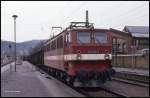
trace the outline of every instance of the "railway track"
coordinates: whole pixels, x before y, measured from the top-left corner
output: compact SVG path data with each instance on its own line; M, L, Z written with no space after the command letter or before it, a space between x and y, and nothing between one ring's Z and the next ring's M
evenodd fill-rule
M109 88L104 86L99 86L101 87L93 88L77 88L80 90L77 90L85 95L87 95L89 98L89 96L92 97L129 97L129 96L121 92L116 90L116 89Z
M42 68L42 73L45 73L51 76L55 79L62 82L66 85L80 93L87 97L127 97L136 96L135 94L131 94L130 91L130 89L128 92L127 88L126 91L124 90L120 90L114 87L111 87L110 85L110 87L107 85L108 86L104 85L100 85L102 86L95 88L91 87L93 88L89 87L90 88L85 87L87 88L83 87L85 88L79 87L81 88L77 87L74 87L60 79L52 76L49 72L45 71ZM129 86L132 88L137 87L146 88L144 87L149 88L149 85L143 83L139 83L139 81L137 82L136 80L136 82L132 80L131 82L131 80L116 78L117 77L113 78L111 82L109 83L114 82L118 83L117 86L131 85ZM129 91L130 94L128 94ZM45 77L48 78L50 77ZM131 88L128 88L128 90L129 89ZM140 96L142 96L141 94ZM123 84L125 85L122 85Z
M120 91L116 89L109 87L107 87L103 85L102 86L98 88L94 88L94 91L93 88L84 88L84 92L85 90L88 94L89 95L95 97L131 97L130 94L128 96L127 94ZM135 80L127 79L113 78L112 77L112 81L119 82L125 84L131 85L137 87L142 87L143 88L144 87L149 88L149 84L145 84L145 81L144 83L140 81L140 82ZM86 90L89 89L89 91Z
M143 87L149 87L149 84L146 84L142 82L142 83L138 81L125 79L116 78L112 78L113 81L117 81L122 82L128 84L130 84Z
M73 87L72 85L68 84L61 80L57 78L53 77L54 78L62 82L66 85L70 87L80 93L87 97L129 97L129 96L116 90L102 86L97 88L94 88L92 87L93 88L89 87L90 88L85 87L87 88L83 87L85 88L79 87ZM45 77L51 79L51 77L47 77L49 76Z
M149 82L149 76L136 74L128 73L120 72L116 72L116 73L114 77L120 79L131 81L138 82L142 84L147 84L148 86Z
M66 85L70 87L80 93L87 97L129 97L129 96L123 93L118 90L117 90L110 88L106 87L103 85L101 85L101 86L97 88L96 86L96 88L92 87L74 87L71 85L58 78L52 76L54 79L58 79L57 80L62 82ZM45 71L42 69L41 73L44 74L45 73L51 76L52 75L46 71ZM51 77L47 76L45 77L51 79Z
M13 62L14 61L9 61L9 62L2 64L1 63L1 67L2 67Z

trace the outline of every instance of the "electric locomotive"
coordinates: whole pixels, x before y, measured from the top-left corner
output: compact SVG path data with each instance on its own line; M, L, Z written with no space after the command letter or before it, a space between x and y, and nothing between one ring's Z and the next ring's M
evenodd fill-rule
M111 77L115 74L115 70L113 70L111 65L112 55L112 42L112 33L109 29L104 29L94 28L93 24L88 22L88 18L87 17L86 22L71 22L71 25L60 33L58 35L54 36L47 41L43 46L38 53L38 55L34 54L33 56L30 56L30 58L34 59L34 64L37 57L38 59L38 63L40 60L40 67L42 68L53 76L58 78L74 86L85 87L97 87L101 84L106 82L107 80L111 80Z
M93 24L85 22L71 22L71 25L66 29L59 34L48 41L44 46L44 65L46 65L50 73L51 73L55 76L60 78L75 86L86 86L91 87L95 86L95 87L99 86L99 84L103 83L107 80L111 80L111 76L115 74L113 73L116 72L112 69L111 62L112 57L111 50L111 34L110 30L104 29L95 29L93 25Z

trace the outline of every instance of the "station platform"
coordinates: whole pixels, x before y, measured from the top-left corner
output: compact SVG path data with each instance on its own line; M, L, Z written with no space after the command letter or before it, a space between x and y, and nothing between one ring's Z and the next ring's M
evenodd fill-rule
M46 78L46 76L45 74L41 74L39 71L35 70L35 66L34 68L29 62L24 61L22 65L18 65L16 66L17 70L17 72L14 72L14 65L15 64L11 63L12 66L10 68L10 64L7 65L2 67L1 70L1 97L84 97L83 95L77 92L71 88L67 86L62 83L51 78Z
M113 70L114 68L116 72L120 72L132 74L141 75L145 76L149 76L149 70L147 69L148 70L144 69L140 69L130 68L123 68L117 67L113 67Z

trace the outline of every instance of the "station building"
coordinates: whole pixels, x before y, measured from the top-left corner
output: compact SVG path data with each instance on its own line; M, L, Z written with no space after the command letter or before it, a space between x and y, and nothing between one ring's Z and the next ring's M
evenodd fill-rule
M149 27L147 26L125 26L123 30L125 32L127 32L132 35L132 45L135 46L136 46L137 50L139 50L145 48L149 48Z
M149 48L149 27L147 26L125 26L123 30L122 31L115 29L110 28L110 31L113 32L112 35L112 49L113 53L121 54L125 54L134 53L138 50L145 49L145 48Z
M148 55L137 54L137 51L141 50L146 49L149 51L149 27L147 26L125 26L123 30L122 31L115 29L110 28L110 30L112 33L112 53L113 57L112 61L112 65L118 67L140 68L144 68L145 69L149 68L149 53L148 51Z

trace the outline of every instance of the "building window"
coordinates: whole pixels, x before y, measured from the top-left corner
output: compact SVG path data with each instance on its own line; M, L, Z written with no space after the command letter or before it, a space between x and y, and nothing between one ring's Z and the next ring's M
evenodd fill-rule
M138 48L139 40L136 40L136 42L135 46L137 46Z

